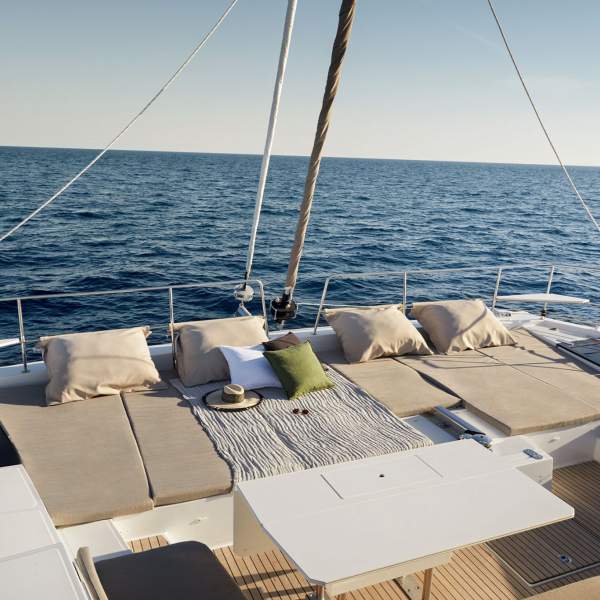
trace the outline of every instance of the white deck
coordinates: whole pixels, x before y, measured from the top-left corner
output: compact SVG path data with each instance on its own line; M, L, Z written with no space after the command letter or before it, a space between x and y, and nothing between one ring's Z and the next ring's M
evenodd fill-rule
M162 534L171 542L193 539L201 540L214 548L230 545L233 540L233 513L231 496L223 496L157 508L147 512L98 523L63 529L59 533L66 546L67 554L61 548L39 556L44 560L67 560L66 573L74 573L66 555L72 557L78 545L91 545L95 557L126 551L125 542L140 537ZM529 435L522 438L517 445L548 452L554 459L554 467L600 459L600 445L598 441L598 423L591 423L583 426ZM379 510L373 512L373 517L398 513L397 499L401 496L416 507L425 506L433 487L442 485L429 469L413 461L403 467L411 468L417 488L405 488L406 478L401 473L387 474L385 483L378 481ZM507 485L532 486L513 469L508 476L505 469L480 475L479 486L469 473L455 474L454 488L463 500L453 505L454 512L464 510L464 497L476 507L506 496ZM513 312L510 317L503 320L508 327L523 325L549 342L568 341L600 336L600 331L594 328L550 319L541 319L525 312ZM18 524L25 516L4 519L10 529L11 525L19 528L23 546L20 565L29 564L28 552L37 552L36 544L47 549L57 544L52 527L44 530L44 520ZM368 467L357 477L339 472L321 483L337 497L342 496L354 505L364 505L369 495L366 483L370 471ZM448 502L434 514L435 535L421 535L430 525L398 521L395 540L422 537L438 541L444 537L438 534L440 528L446 524L451 506ZM23 374L20 365L0 368L0 386L27 385L44 382L47 378L44 363L30 363L31 372ZM447 449L450 436L424 415L406 419ZM471 522L478 538L468 538L466 530L458 529L453 543L467 545L479 542L487 522L496 521L488 516L480 522L465 510L464 519ZM314 337L309 329L295 330L302 338L310 338L314 345L325 351L335 340L330 328L322 327ZM463 410L457 411L466 419L493 436L495 445L515 440L493 430L485 421ZM311 516L313 544L318 544L321 534L334 535L326 529L333 526L322 512L321 518ZM171 358L171 345L151 346L151 353L159 368L166 368ZM552 468L551 464L534 464L530 476L540 483L548 484ZM319 572L318 565L307 563L306 570L313 575L314 581L343 575L343 571ZM301 507L291 504L287 519L292 514L297 534L303 533ZM506 468L507 462L522 462L521 448L502 457ZM534 485L521 500L522 505L529 505L531 496L544 490ZM370 540L350 526L347 532L359 533L351 540ZM386 527L378 532L374 528L372 542L388 532ZM289 552L297 552L298 560L303 560L301 552L290 546ZM381 565L386 561L376 553L371 553ZM502 534L499 530L486 532L492 537ZM436 549L423 547L419 552L430 552ZM408 553L395 559L408 560ZM365 512L359 521L363 522L369 513ZM313 496L305 506L313 506ZM480 449L487 458L493 455ZM306 549L306 561L312 553ZM11 553L14 549L8 548L2 552ZM15 573L24 567L16 565ZM417 553L414 545L410 555ZM488 482L483 492L482 482ZM351 547L349 537L345 545ZM285 514L280 521L286 523ZM461 465L456 461L455 470Z
M58 535L43 504L25 470L22 466L0 468L0 549L0 591L2 600L25 600L43 598L47 600L83 600L87 597L72 563L59 539Z

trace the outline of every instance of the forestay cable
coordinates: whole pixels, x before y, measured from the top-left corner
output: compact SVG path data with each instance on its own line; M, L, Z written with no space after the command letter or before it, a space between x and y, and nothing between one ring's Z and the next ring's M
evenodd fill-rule
M277 73L272 102L267 134L261 167L259 182L256 197L253 221L248 249L244 281L245 283L250 277L253 263L257 233L259 224L265 189L269 168L276 125L286 68L296 12L297 0L288 0L288 4L281 47Z
M239 0L232 0L224 12L196 46L184 61L165 83L143 107L111 141L81 170L52 196L38 207L26 217L0 237L0 242L2 242L22 227L60 196L63 193L95 164L134 124L150 107L171 85L218 29Z
M542 130L553 152L569 183L591 221L600 234L600 225L592 213L589 207L579 191L563 161L546 128L526 84L523 76L517 63L510 46L505 32L494 7L492 0L486 0L495 21L503 41L505 47L527 97Z

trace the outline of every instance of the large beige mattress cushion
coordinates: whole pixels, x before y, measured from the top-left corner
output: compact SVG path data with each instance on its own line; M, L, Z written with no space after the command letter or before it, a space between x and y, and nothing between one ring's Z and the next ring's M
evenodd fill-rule
M600 378L598 374L586 369L586 367L524 330L512 332L518 345L493 348L480 349L480 352L563 391L600 410Z
M125 404L143 459L150 483L152 496L156 505L172 504L227 493L231 487L231 476L229 466L215 451L213 444L191 411L189 404L178 396L174 389L142 392L127 392L123 394Z
M122 390L151 385L160 381L159 375L151 358L146 339L150 332L146 326L128 329L70 334L40 338L38 346L42 349L50 380L46 388L46 399L48 404L63 403L91 398L96 396L117 394Z
M582 424L600 418L600 411L570 394L481 353L473 350L458 354L423 357L401 357L396 359L459 396L472 411L480 415L507 435L515 435Z
M218 346L252 346L268 341L264 326L264 317L247 316L242 317L180 323L173 325L176 336L176 361L179 378L188 387L229 379L229 372L227 363Z
M148 510L154 507L149 492L149 486L142 461L120 396L103 397L49 407L45 406L42 387L20 387L0 390L0 422L15 446L26 469L39 492L56 526L80 524Z
M459 403L460 399L425 380L421 375L412 369L390 358L383 358L364 363L358 363L348 364L341 350L320 353L319 358L364 390L387 407L398 417L406 417L427 412L439 405L449 407Z
M384 307L344 308L326 310L325 315L337 336L347 360L352 363L360 363L379 358L407 354L427 355L432 353L422 336L401 311L401 306Z
M600 576L596 576L569 584L562 587L533 596L530 600L600 600Z
M515 340L504 326L487 308L483 300L451 300L445 301L415 303L412 307L412 316L418 320L429 336L438 351L442 353L449 353L492 346L500 346L514 344Z

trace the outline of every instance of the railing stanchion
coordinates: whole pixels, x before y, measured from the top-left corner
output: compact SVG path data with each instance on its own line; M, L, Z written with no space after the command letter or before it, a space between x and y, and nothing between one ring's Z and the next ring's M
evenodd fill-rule
M176 349L175 344L174 321L174 307L173 288L169 286L168 291L169 313L169 332L171 340L172 354L173 366L176 367Z
M503 271L502 267L499 267L497 273L496 281L495 286L492 302L492 310L494 310L496 306L498 293L499 293L499 289Z
M403 314L406 314L407 302L408 277L408 275L407 271L404 271L403 278L403 299L402 306Z
M265 330L267 337L269 334L269 323L267 310L265 294L264 287L262 280L256 280L259 288L261 301L261 307L265 324Z
M21 352L23 368L23 372L26 373L28 372L28 367L27 354L25 332L21 299L17 299L18 324L19 328L19 336Z
M329 284L332 277L330 275L325 281L319 306L313 330L313 334L316 335L318 328L322 311L326 300Z
M548 281L547 283L546 294L550 294L551 289L555 272L555 265L552 265L549 272ZM541 314L541 316L545 318L547 314L547 310L548 304L549 303L545 302L542 309Z

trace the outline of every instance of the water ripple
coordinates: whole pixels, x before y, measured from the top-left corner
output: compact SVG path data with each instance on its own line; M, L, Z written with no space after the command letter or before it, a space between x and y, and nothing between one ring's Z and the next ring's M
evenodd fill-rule
M598 259L598 238L556 167L324 158L322 166L301 269L298 299L318 302L323 278L312 278L316 273L495 264L502 262L532 262L595 263ZM2 295L163 285L242 277L261 158L257 156L115 151L108 154L66 194L2 246L0 253L0 285ZM94 156L91 150L0 148L0 228L7 229L46 198ZM269 293L279 293L284 277L307 165L306 157L273 157L256 251L255 275L269 281ZM24 303L28 336L71 330L88 330L139 323L167 323L167 302L165 293L151 293L138 297ZM492 295L494 274L411 278L411 299ZM229 290L177 291L176 319L224 316L234 312L236 304ZM402 280L332 284L331 302L388 302L402 297ZM600 285L592 272L558 276L555 289L564 293L585 295L600 303ZM573 174L593 210L600 215L600 168L573 168ZM507 274L503 292L544 290L545 271L534 275ZM0 304L0 338L17 334L15 304ZM581 320L591 315L600 321L600 313L565 306L554 313ZM315 312L304 306L299 323L310 324ZM12 358L6 349L0 355L0 363Z

